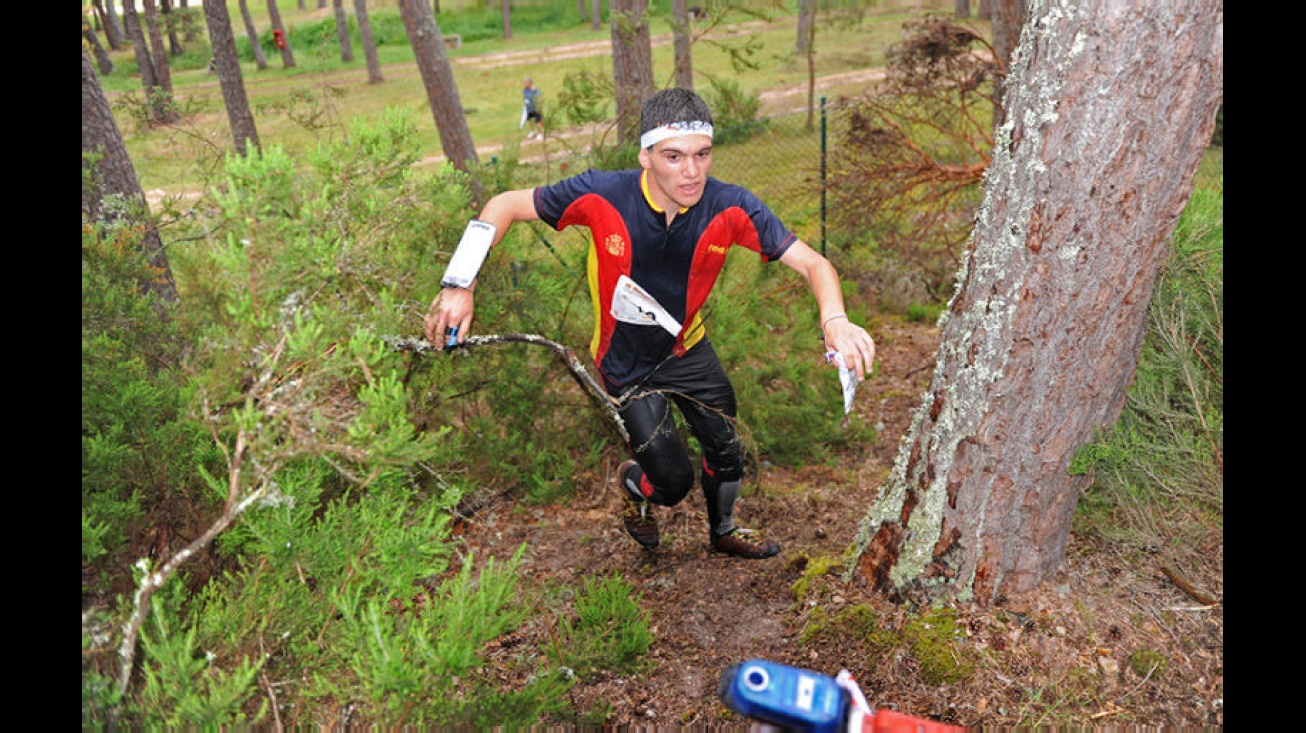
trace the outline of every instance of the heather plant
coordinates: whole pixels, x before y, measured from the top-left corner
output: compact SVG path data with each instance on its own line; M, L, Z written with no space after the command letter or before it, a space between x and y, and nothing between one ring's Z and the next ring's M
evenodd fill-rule
M138 227L102 227L86 225L82 232L82 278L81 429L82 462L81 497L83 597L95 597L131 585L130 571L120 565L122 554L148 552L144 539L174 531L187 511L213 504L204 488L198 471L218 465L220 458L207 431L186 414L187 387L178 369L186 351L183 335L167 304L139 284L150 281L153 272L138 253L143 230Z
M491 557L476 578L471 574L472 559L468 556L459 573L440 584L435 591L414 601L410 593L375 593L360 584L333 595L333 606L340 614L341 621L330 656L342 661L343 670L335 666L314 670L312 689L329 693L334 700L352 700L366 719L393 725L464 725L485 724L519 726L535 722L544 711L559 708L569 683L559 674L547 669L538 670L529 683L514 691L499 690L493 679L483 679L477 670L485 664L477 650L488 641L519 626L528 611L514 593L524 546L502 567ZM498 711L485 705L489 699L497 701Z
M371 128L359 127L349 141L326 145L306 170L273 145L263 153L227 159L225 186L211 195L216 207L176 226L183 245L169 253L184 288L177 312L164 321L131 288L140 270L123 264L135 249L108 239L92 227L84 237L83 324L83 496L83 560L124 561L109 548L120 548L135 523L157 529L180 507L191 515L142 565L131 610L123 626L116 696L94 681L113 674L113 656L84 674L84 718L96 720L135 711L141 721L172 722L183 703L160 692L208 689L196 682L207 670L181 662L196 637L222 661L257 660L274 670L305 662L307 629L325 630L334 611L325 594L354 584L384 593L412 592L413 583L443 570L444 523L461 490L458 480L441 481L428 467L447 464L456 444L447 425L417 430L403 381L410 365L386 346L380 335L417 320L402 293L422 290L423 261L465 217L466 190L449 168L434 176L412 173L411 126L398 114ZM150 624L154 593L184 581L205 600L194 614L167 628ZM223 573L187 580L184 563L205 548ZM138 639L151 684L133 700L129 681ZM142 453L118 434L128 433L146 448L175 432L190 453L167 449ZM231 704L199 716L216 723L241 721L239 695L223 695ZM230 667L223 688L250 680L247 667ZM150 343L170 357L134 367L132 357L150 358ZM135 475L126 469L133 460L157 469ZM156 471L175 454L180 470ZM367 544L341 554L348 537ZM348 507L347 522L330 506Z

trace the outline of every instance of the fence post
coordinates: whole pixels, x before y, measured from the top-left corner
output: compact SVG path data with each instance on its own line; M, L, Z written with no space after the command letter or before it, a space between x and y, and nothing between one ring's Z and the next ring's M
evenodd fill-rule
M822 96L820 101L821 119L820 131L821 153L820 171L821 187L820 197L821 201L820 207L821 229L821 255L826 257L826 221L827 215L826 202L827 156L827 130L826 97Z

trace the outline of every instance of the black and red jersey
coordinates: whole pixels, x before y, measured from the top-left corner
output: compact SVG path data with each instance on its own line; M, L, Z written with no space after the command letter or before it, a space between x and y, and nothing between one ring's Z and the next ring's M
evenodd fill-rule
M576 224L590 229L588 276L596 316L591 352L602 374L610 384L620 388L644 378L669 356L680 356L706 334L699 313L716 281L731 246L742 246L759 253L766 262L778 260L796 239L765 204L745 188L708 178L700 202L679 212L669 226L664 212L653 203L644 170L614 171L590 170L555 184L534 189L535 210L542 220L558 231ZM613 313L614 297L623 274L654 299L681 327L675 335L656 323L635 323L619 320Z

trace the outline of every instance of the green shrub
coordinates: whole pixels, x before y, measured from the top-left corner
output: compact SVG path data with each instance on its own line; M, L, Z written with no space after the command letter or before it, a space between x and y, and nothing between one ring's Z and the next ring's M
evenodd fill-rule
M213 727L236 723L258 722L266 715L268 703L265 698L260 701L255 712L247 717L241 708L257 691L254 681L263 665L263 657L256 652L223 665L216 664L216 654L198 647L195 627L178 630L176 606L180 601L175 583L169 592L154 595L150 622L141 635L144 662L142 666L144 681L136 716L139 720L169 727Z
M632 674L643 670L647 662L645 655L654 638L649 629L647 615L640 605L641 594L635 593L619 574L602 578L586 578L574 604L575 618L565 616L559 620L556 635L557 641L549 654L557 664L571 669L581 679L600 673Z
M227 160L226 186L213 194L214 208L178 224L183 245L169 251L179 288L179 307L166 318L135 287L141 276L134 243L88 227L83 236L83 560L126 568L121 539L186 519L177 535L193 539L213 515L213 499L244 507L245 515L213 544L224 575L166 582L161 592L181 592L180 584L203 586L186 618L145 629L141 662L155 680L122 703L146 720L168 721L190 690L206 689L216 708L195 710L176 721L239 720L236 710L253 716L228 689L252 674L241 660L262 660L267 674L301 676L304 669L340 670L343 663L319 646L338 609L332 595L366 587L368 598L407 598L419 580L441 573L447 563L447 512L461 494L458 481L442 481L424 466L445 466L456 447L445 424L418 431L404 380L408 359L384 345L380 333L417 331L421 313L394 293L434 288L439 274L424 266L432 247L457 239L468 197L461 175L446 169L436 177L411 172L411 125L398 113L340 143L325 146L306 171L277 148ZM105 704L92 682L108 669L84 669L84 705ZM219 666L199 668L186 656L199 647L214 654Z
M184 353L184 341L169 306L137 285L154 275L140 250L141 229L86 227L82 233L82 289L81 420L82 469L81 490L83 594L98 594L130 577L120 554L131 548L130 539L145 534L148 526L178 527L180 506L194 511L213 505L197 472L216 465L220 457L205 430L187 411L185 382L177 370Z
M737 80L713 78L710 82L710 88L702 94L712 112L714 120L714 142L719 145L743 142L765 130L768 122L765 118L759 119L760 95L746 93Z

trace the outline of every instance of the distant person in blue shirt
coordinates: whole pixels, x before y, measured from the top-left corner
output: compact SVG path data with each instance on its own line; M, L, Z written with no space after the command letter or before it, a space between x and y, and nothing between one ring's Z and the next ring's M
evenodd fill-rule
M527 135L527 139L538 138L543 138L543 124L539 101L542 93L529 76L524 79L523 98L523 107L521 120L519 124L519 130L525 128L529 122L532 128Z
M658 547L660 536L654 506L675 506L687 496L698 478L706 505L711 549L741 558L764 559L780 553L780 544L735 524L734 510L745 467L743 443L736 429L736 394L707 335L703 307L734 245L753 251L765 262L780 261L801 275L817 302L825 350L837 353L860 380L870 374L876 353L873 338L846 315L838 273L831 263L784 226L771 210L747 189L708 177L713 161L713 116L704 101L688 89L669 89L655 93L641 108L640 169L620 171L589 170L551 185L503 192L491 198L468 230L494 228L483 236L495 245L514 222L541 220L559 231L576 224L590 229L589 282L596 317L590 352L627 431L632 459L623 462L616 473L624 498L623 525L632 538L647 550ZM426 337L433 343L466 340L472 321L475 270L457 279L467 287L447 284L433 300L426 322ZM692 461L675 425L674 404L702 452L698 468Z

